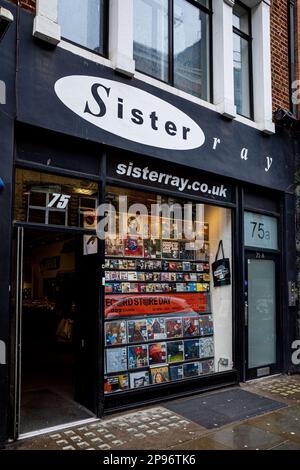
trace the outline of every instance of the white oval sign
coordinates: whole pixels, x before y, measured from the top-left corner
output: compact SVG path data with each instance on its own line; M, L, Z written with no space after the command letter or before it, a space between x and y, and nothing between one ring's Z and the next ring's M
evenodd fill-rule
M205 138L203 131L191 118L171 104L149 93L122 83L106 79L88 76L68 76L58 80L55 85L55 91L60 100L72 111L90 123L104 130L123 138L145 145L167 149L186 150L197 148L203 145Z

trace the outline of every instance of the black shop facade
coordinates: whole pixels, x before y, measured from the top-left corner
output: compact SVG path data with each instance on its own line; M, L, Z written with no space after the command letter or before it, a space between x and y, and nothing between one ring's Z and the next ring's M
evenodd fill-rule
M265 136L256 129L238 122L226 120L211 110L135 79L117 75L112 69L83 59L59 48L50 50L31 40L31 16L22 13L17 69L15 119L7 119L7 132L1 143L8 154L5 187L0 196L10 228L11 237L6 246L11 255L5 279L11 286L10 303L1 340L6 350L2 388L11 392L3 396L7 426L3 431L4 439L23 436L71 422L89 422L108 413L231 385L252 379L288 371L293 337L294 300L291 291L294 279L293 176L293 153L287 131L279 128L273 136ZM7 59L11 73L16 65L12 57Z

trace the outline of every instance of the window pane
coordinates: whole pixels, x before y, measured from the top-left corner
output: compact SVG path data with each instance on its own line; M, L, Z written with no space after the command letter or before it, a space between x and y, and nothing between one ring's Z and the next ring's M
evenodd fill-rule
M196 7L192 5L184 0L175 0L174 5L174 85L179 88L187 92L206 100L209 100L209 16Z
M232 286L225 282L221 289L213 281L213 269L216 277L216 268L211 268L221 239L224 244L225 255L232 262L231 254L232 248L231 210L209 205L199 204L176 198L116 187L107 187L107 200L116 208L112 213L113 225L116 229L111 232L107 223L105 274L105 394L131 390L141 387L149 387L169 381L173 382L232 369ZM133 204L138 204L137 211L128 212L121 208L119 198L123 199L127 196L127 207L134 208ZM155 202L168 211L152 212ZM157 221L158 231L152 232L152 220ZM172 227L168 235L164 233L166 226ZM185 211L188 203L190 208L189 217ZM217 269L223 266L221 259ZM170 208L176 206L176 212ZM174 230L176 226L182 230Z
M233 53L234 67L234 82L235 100L235 104L237 108L237 113L250 118L250 82L249 59L249 44L246 40L235 34L233 36L233 41L234 49Z
M101 54L104 54L104 34L104 0L58 0L58 20L61 27L62 37Z
M275 262L271 260L248 260L249 308L248 347L248 354L249 368L253 368L276 363L276 302L275 269Z
M16 173L15 204L15 219L19 221L25 221L37 223L48 224L63 225L84 228L95 228L95 225L91 226L92 217L96 218L96 209L98 205L98 185L94 182L61 176L37 172L28 170L18 169Z
M233 26L237 28L246 34L250 34L249 27L249 15L248 10L239 5L236 4L233 9Z
M168 0L134 0L134 58L136 62L136 68L141 71L154 77L164 81L168 81Z

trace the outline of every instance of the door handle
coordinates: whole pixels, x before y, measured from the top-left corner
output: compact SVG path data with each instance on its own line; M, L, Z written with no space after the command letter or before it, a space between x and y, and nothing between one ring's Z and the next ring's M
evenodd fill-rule
M248 303L249 302L245 301L244 306L244 314L245 326L248 326Z

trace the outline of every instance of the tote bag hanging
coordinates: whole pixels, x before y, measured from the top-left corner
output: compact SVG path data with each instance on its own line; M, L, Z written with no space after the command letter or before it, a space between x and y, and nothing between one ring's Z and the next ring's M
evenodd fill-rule
M223 241L220 240L217 251L215 261L212 265L212 271L213 275L214 287L218 287L232 284L231 283L230 262L229 258L225 258L223 245ZM222 258L218 259L221 250L222 254Z

